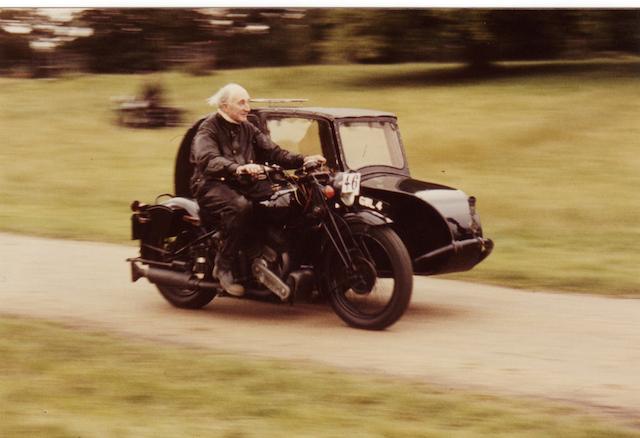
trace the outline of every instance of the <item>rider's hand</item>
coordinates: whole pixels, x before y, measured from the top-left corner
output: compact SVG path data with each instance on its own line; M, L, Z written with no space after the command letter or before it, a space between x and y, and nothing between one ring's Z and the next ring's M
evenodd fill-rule
M321 155L312 155L304 158L304 164L306 164L309 162L318 162L321 164L325 164L327 160L326 159L326 158Z
M263 173L264 171L263 166L262 166L258 164L251 163L239 166L236 170L236 174L240 175L241 174L257 175Z

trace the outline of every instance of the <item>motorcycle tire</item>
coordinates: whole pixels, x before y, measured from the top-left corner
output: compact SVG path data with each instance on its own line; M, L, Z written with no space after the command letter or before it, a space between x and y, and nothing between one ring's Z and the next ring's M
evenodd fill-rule
M216 291L209 290L181 288L176 286L156 284L157 289L166 300L175 307L187 309L198 309L207 305L217 295ZM169 251L175 243L170 239L165 238L161 246ZM212 267L207 263L207 271L211 272ZM189 236L186 240L193 239L193 236ZM159 261L164 261L160 256Z
M361 267L370 284L354 285L352 281L349 286L345 288L344 277L346 269L335 249L330 250L326 256L328 294L333 309L342 320L352 327L371 330L382 330L392 325L404 314L410 302L413 284L413 273L411 259L403 242L391 228L384 226L370 227L362 225L353 227L351 231L356 241L367 247L365 259L356 261ZM385 291L386 301L376 304L379 285ZM382 272L377 266L390 266L390 272ZM390 280L394 281L392 286L388 284Z
M164 298L175 307L189 309L198 309L203 307L213 300L216 295L216 292L208 290L196 290L182 289L178 287L162 285L155 285Z

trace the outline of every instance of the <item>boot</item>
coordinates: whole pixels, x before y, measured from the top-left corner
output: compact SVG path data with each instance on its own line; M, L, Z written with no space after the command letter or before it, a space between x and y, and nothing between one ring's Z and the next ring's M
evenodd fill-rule
M240 284L235 282L233 275L230 269L219 268L219 264L216 264L213 270L213 276L217 278L220 284L225 291L231 295L238 297L243 296L245 291L243 286Z

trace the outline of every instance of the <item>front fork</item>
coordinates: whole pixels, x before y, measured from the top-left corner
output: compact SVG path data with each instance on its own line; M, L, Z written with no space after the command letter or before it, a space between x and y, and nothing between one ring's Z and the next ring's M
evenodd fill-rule
M344 277L339 282L336 277L336 285L344 289L353 288L368 292L370 288L359 286L358 285L370 284L371 270L375 271L375 266L372 262L371 257L364 243L359 245L354 236L348 223L343 218L336 215L329 211L328 216L330 218L322 223L322 227L327 237L327 243L323 252L326 252L326 246L331 245L338 257L344 269ZM342 227L337 224L341 222Z

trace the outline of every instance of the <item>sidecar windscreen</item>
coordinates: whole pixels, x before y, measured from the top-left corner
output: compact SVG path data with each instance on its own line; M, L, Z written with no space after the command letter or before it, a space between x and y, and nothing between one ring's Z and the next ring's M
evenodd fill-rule
M267 120L267 126L270 137L272 141L281 147L289 151L307 156L309 155L322 154L322 149L319 125L318 121L313 119L288 117L289 118L276 118Z
M405 165L396 125L390 122L372 121L350 121L339 123L339 133L347 166L354 170L369 166L387 166L402 169Z

